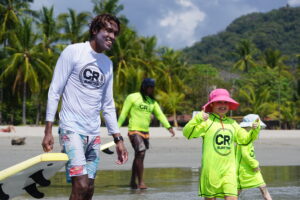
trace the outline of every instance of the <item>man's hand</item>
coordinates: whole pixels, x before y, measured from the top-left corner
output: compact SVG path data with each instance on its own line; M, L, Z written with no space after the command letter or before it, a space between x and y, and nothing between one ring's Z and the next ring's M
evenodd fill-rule
M202 113L202 117L205 122L209 117L209 114L203 111Z
M125 164L127 162L128 158L128 153L126 149L123 141L119 141L118 143L117 141L116 147L116 151L118 156L118 160L115 162L120 165L122 164Z
M174 137L175 135L175 133L172 127L171 127L168 129L171 134L171 137Z
M254 123L253 121L252 128L252 129L256 129L259 125L260 121L259 123L259 119L258 117L255 121Z
M254 167L253 171L256 172L260 171L260 167L259 166L255 168Z
M54 140L52 133L52 122L46 122L45 133L45 135L42 142L42 145L44 152L48 152L52 150L53 150Z

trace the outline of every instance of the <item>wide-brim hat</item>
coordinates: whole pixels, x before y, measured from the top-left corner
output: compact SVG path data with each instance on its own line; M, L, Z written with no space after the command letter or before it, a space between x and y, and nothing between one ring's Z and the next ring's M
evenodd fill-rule
M209 96L209 101L203 106L203 110L206 112L212 112L212 107L210 106L209 105L214 102L223 101L228 102L229 104L229 109L231 110L235 110L239 107L239 103L235 101L235 100L231 98L229 92L225 89L219 88L212 91Z
M265 128L266 126L266 124L260 120L260 119L259 115L255 114L249 114L245 116L244 117L241 123L240 124L241 127L252 127L252 124L258 119L259 119L261 128Z

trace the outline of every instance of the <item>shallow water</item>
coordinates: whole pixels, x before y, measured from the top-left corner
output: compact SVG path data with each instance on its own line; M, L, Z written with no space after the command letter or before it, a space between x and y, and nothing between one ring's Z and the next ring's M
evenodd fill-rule
M96 180L95 187L95 194L93 199L114 200L167 200L171 199L190 200L202 199L197 196L198 186L198 169L182 168L151 168L149 169L145 169L145 181L149 188L142 191L129 189L128 185L130 177L130 171L99 171ZM266 167L261 167L262 172L273 200L300 199L300 166L270 166ZM67 199L70 192L70 184L65 183L65 174L61 172L56 174L51 180L53 184L49 187L39 189L44 192L46 196L46 199ZM251 200L262 199L259 190L256 188L243 191L240 199L245 200ZM28 195L14 199L32 199Z

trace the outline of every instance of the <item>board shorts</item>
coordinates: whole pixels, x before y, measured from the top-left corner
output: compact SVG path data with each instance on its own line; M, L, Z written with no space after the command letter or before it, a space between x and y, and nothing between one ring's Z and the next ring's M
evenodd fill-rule
M71 177L76 176L88 175L88 178L95 179L97 170L97 167L99 163L99 156L101 140L100 141L100 136L87 136L76 133L75 132L59 128L59 138L60 144L62 148L62 152L67 154L70 160L66 164L66 174L67 182L71 182Z
M137 152L146 151L148 148L149 150L149 134L148 132L134 131L129 131L128 134L130 141L132 146L136 153Z

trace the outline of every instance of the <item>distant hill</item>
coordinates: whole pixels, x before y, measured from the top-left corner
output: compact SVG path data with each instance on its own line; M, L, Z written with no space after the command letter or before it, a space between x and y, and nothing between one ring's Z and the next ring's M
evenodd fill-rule
M226 29L226 30L215 35L204 37L201 41L196 43L192 46L184 49L183 51L190 63L194 63L211 64L216 67L225 69L231 67L236 58L232 53L234 50L237 43L242 39L248 39L254 43L258 49L262 51L267 48L278 49L285 55L292 55L300 53L300 7L290 7L288 6L265 13L253 13L238 18L231 23Z

